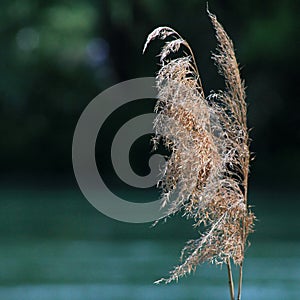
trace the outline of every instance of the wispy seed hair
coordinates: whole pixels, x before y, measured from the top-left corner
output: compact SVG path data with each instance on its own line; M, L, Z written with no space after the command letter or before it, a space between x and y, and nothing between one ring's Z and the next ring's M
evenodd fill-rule
M159 184L162 190L162 206L170 203L170 215L180 211L183 215L194 220L194 226L202 229L199 238L188 241L182 251L181 263L171 271L169 277L160 279L155 283L164 282L168 283L194 271L200 263L207 262L218 264L226 263L231 258L235 264L243 264L247 236L253 230L254 214L250 211L247 202L248 177L250 156L249 147L249 138L247 124L247 109L244 83L241 79L239 69L232 42L215 15L207 11L215 31L218 44L216 52L212 56L220 74L224 77L226 90L214 92L205 97L200 77L193 52L189 45L176 31L169 27L159 27L149 34L144 47L143 53L151 41L158 38L162 40L169 39L163 47L160 56L161 67L156 77L156 83L159 93L159 97L155 109L157 116L154 122L155 135L154 142L157 143L161 140L171 150L172 154L165 164ZM179 49L183 49L183 55L179 57L169 56L173 53L178 53Z

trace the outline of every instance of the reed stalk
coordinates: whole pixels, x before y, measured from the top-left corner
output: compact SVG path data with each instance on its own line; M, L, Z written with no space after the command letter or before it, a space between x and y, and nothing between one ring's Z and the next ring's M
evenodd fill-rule
M254 215L247 204L248 178L250 156L249 145L249 134L247 126L247 108L244 82L241 78L233 44L215 15L206 10L214 28L218 46L212 58L225 82L225 90L211 93L205 96L196 60L191 47L183 37L170 27L158 27L148 35L143 53L151 41L157 38L166 41L159 55L161 67L156 77L156 83L159 94L155 109L157 116L154 122L155 137L153 141L155 146L161 139L165 146L171 150L171 154L164 167L158 184L162 191L161 198L163 207L169 203L169 214L182 212L183 216L194 220L194 227L201 230L198 238L188 241L182 251L180 264L171 271L168 278L159 279L156 283L176 281L181 277L195 271L199 264L206 262L227 266L231 300L234 300L234 286L231 265L231 261L240 267L237 298L241 300L244 255L248 234L253 231Z

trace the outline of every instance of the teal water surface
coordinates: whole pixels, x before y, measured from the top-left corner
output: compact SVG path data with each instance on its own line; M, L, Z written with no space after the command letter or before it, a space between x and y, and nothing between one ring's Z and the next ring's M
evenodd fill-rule
M40 299L44 300L87 299L194 299L229 299L226 268L221 269L215 266L200 265L196 273L173 284L156 286L153 282L163 276L177 263L181 248L186 240L192 237L193 233L189 223L179 217L151 229L150 224L126 224L105 217L95 210L81 195L74 192L61 190L55 191L16 191L2 191L0 216L1 236L0 259L0 300L31 300ZM299 229L297 217L299 213L297 202L293 202L293 208L281 206L280 197L261 193L256 193L252 197L259 220L256 231L251 238L252 244L246 255L243 291L243 299L300 299L300 250Z

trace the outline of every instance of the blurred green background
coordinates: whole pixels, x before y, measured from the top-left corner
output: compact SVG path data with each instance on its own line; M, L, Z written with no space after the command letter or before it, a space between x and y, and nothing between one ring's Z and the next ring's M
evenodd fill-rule
M226 272L215 267L200 266L195 275L169 286L154 286L151 282L165 275L176 264L184 242L197 235L189 222L178 216L154 228L149 224L127 224L110 219L93 208L80 192L73 173L71 152L73 133L80 115L88 103L103 90L121 81L138 77L153 76L158 70L157 54L162 43L154 42L145 55L141 54L147 34L157 26L166 25L173 27L186 38L194 50L206 93L223 87L222 79L218 76L210 56L216 45L212 28L206 13L206 1L112 0L45 1L35 0L10 1L2 0L0 4L0 128L1 132L0 235L0 299L224 299L228 296ZM251 148L255 156L250 173L250 201L259 220L255 232L250 238L252 244L247 253L244 288L244 299L300 299L300 252L299 199L300 140L298 83L299 63L299 2L290 0L285 1L227 0L223 1L209 1L210 10L216 14L234 42L238 59L242 68L242 75L246 80L252 143ZM158 194L152 189L138 193L120 183L111 170L111 163L107 160L100 172L128 201L138 201L145 197L156 198ZM149 147L149 139L141 139L142 146L136 145L132 150L136 161L131 162L140 175L146 174L149 153L142 154L140 150ZM146 110L151 111L153 103L144 103L110 117L112 132L119 125L120 115L124 121ZM110 133L108 129L97 141L97 160L109 159Z

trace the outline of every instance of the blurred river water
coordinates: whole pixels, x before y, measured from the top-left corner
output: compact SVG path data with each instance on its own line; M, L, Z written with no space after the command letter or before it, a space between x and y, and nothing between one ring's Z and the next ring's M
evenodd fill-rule
M226 268L221 269L216 266L200 265L195 273L173 284L156 286L152 282L166 275L178 261L181 249L186 241L191 238L194 232L188 221L178 217L152 228L150 224L128 224L109 219L98 212L78 193L70 190L1 190L0 229L1 236L0 259L0 300L30 300L41 299L45 300L110 299L138 300L143 299L168 299L172 300L195 299L229 299ZM298 224L300 204L295 202L295 207L282 207L281 195L271 195L262 192L251 195L251 202L255 203L254 209L259 220L256 225L256 232L250 236L251 245L248 249L246 255L243 291L243 299L273 300L280 299L300 299L300 228ZM235 277L238 271L234 267Z

